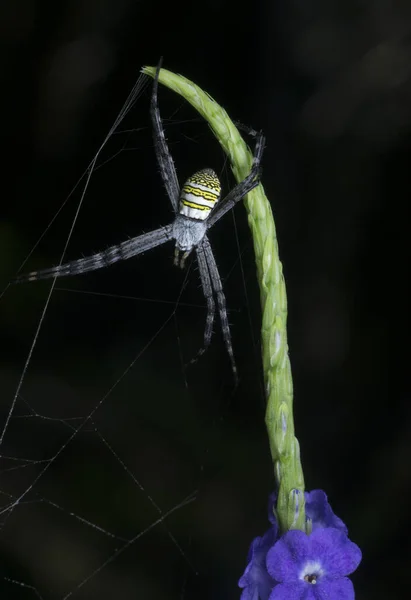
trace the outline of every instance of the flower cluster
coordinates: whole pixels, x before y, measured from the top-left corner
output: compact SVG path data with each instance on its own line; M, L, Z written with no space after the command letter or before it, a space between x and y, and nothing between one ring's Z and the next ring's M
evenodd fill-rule
M346 526L333 512L325 494L321 489L305 493L307 529L312 531L309 535L299 530L291 530L280 536L274 512L275 496L270 495L269 512L270 528L264 535L253 540L248 556L246 569L239 581L239 585L243 590L240 600L323 600L327 598L335 600L354 600L353 585L348 577L357 567L361 559L361 552L358 546L348 539Z

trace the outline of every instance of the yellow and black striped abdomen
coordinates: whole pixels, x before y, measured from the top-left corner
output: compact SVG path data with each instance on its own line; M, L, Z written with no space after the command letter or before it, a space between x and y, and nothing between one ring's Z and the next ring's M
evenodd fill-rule
M220 198L221 190L221 186L218 178L215 172L211 169L207 168L197 172L186 181L181 191L180 198L180 204L179 211L181 215L198 220L204 220L208 217L211 210Z

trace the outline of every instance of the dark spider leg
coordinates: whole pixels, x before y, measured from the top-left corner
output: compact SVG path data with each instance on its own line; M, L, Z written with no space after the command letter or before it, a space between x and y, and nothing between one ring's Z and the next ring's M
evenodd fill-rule
M203 293L207 306L207 312L204 336L203 347L199 350L197 354L189 363L195 363L207 350L210 344L213 331L213 327L215 316L215 302L213 296L213 290L204 250L201 243L196 249L196 253L200 276Z
M207 264L212 286L216 295L220 318L223 337L230 360L236 384L238 383L238 374L234 356L230 330L226 307L226 301L219 272L215 260L210 243L207 237L205 236L201 245L204 252L204 256Z
M258 139L262 134L263 133L257 131L251 127L245 125L238 121L234 121L235 126L240 130L243 131L255 139Z
M110 265L118 261L128 259L162 244L172 239L172 226L169 226L146 233L109 248L106 250L88 257L69 262L55 267L20 275L13 279L11 283L19 283L55 277L69 276L83 273L99 269Z
M155 151L160 170L161 176L174 210L177 214L179 202L180 189L176 172L172 158L166 141L163 127L161 122L161 118L157 98L159 73L162 65L162 58L158 64L154 80L151 101L151 106L150 110L153 127L153 134Z
M240 200L245 196L260 183L261 161L264 149L265 142L265 138L261 132L256 132L250 129L248 131L251 135L256 134L256 143L252 166L249 175L242 181L235 186L223 200L216 206L215 211L212 211L210 216L207 220L207 228L210 228Z

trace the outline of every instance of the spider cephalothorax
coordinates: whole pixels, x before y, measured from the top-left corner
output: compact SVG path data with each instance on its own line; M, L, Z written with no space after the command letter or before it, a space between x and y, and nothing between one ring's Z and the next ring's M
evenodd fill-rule
M249 175L232 189L224 198L220 199L221 187L218 177L212 169L202 169L191 176L180 189L175 168L165 137L157 101L158 78L161 66L160 62L155 75L151 100L151 112L155 149L161 175L175 214L172 224L138 236L91 256L76 260L54 267L18 276L13 282L35 281L41 279L79 274L105 267L119 261L128 259L169 241L175 240L175 264L183 267L187 256L195 249L202 287L207 306L207 314L202 354L210 344L215 314L215 297L218 306L223 336L235 376L237 372L234 359L224 294L218 270L207 234L207 230L259 183L260 165L264 147L264 138L262 134L245 128L247 132L257 139L253 163Z

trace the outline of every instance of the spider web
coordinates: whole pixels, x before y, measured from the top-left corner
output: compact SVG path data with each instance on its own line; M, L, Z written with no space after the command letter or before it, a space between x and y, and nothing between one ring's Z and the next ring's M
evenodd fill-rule
M210 489L205 485L204 470L217 471L224 443L218 423L232 394L231 375L222 344L190 372L185 366L200 342L204 323L204 306L185 301L186 288L192 285L200 302L199 284L192 267L178 277L170 278L170 248L161 248L112 269L70 280L65 278L6 288L1 301L16 302L22 318L20 326L25 355L19 354L22 371L2 370L2 405L0 496L0 541L4 558L0 588L8 598L64 599L69 598L183 598L210 598L220 586L203 566L222 526L233 528L236 520L228 516L237 503L227 489ZM126 117L143 91L146 79L140 77L116 120L80 182L61 207L21 266L38 266L37 252L64 219L57 219L72 198L76 206L68 234L53 234L65 240L60 262L80 256L85 247L79 216L90 209L89 197L97 197L105 183L92 192L93 184L105 170L105 182L110 180L110 168L120 157L151 152L149 161L156 161L150 141L135 147L134 133L152 135L148 127L127 130ZM162 218L171 220L172 213L159 183L155 191L164 207ZM214 372L225 371L222 384L210 377L210 361ZM157 209L148 218L150 228L160 226ZM238 597L238 591L232 581L224 597ZM182 308L190 323L180 333ZM227 561L228 546L219 550L219 559ZM194 523L205 520L206 526L199 535ZM107 142L118 141L118 149L106 151ZM192 341L183 343L192 324ZM146 285L151 294L135 295ZM148 94L140 104L148 111ZM172 148L177 166L179 149ZM24 314L26 302L31 308ZM118 237L110 243L123 241Z

